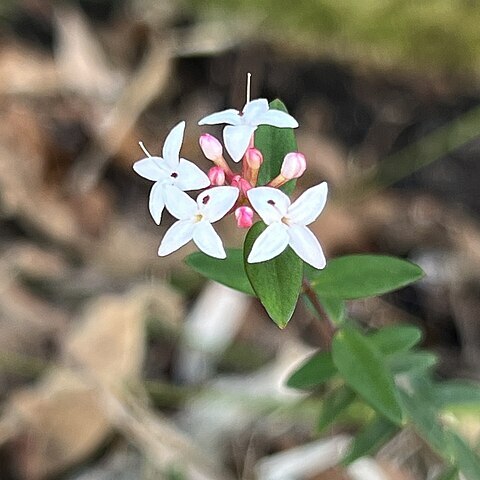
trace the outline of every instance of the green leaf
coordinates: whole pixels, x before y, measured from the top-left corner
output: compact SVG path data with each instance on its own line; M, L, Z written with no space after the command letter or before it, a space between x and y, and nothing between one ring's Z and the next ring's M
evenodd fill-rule
M330 391L324 398L322 409L317 425L317 429L319 432L323 430L328 426L335 421L338 416L354 401L356 395L354 391L346 385L343 385Z
M383 417L377 416L356 435L352 443L348 452L342 461L342 465L346 466L352 463L359 458L377 452L386 442L392 438L399 428Z
M435 366L438 360L436 355L430 352L399 352L392 355L388 356L387 361L388 365L393 373L396 374L416 372L421 372L429 369Z
M408 350L414 346L422 339L422 331L416 327L409 325L393 325L384 327L376 331L369 336L370 339L381 352L385 354L390 354Z
M403 405L408 415L411 425L424 440L441 456L451 464L456 465L468 480L475 480L480 478L480 459L460 437L440 423L438 410L436 410L437 406L431 397L436 393L430 391L431 387L427 382L422 381L422 377L418 377L418 379L412 383L413 392L409 393L400 390L400 397Z
M459 469L468 480L476 480L480 479L480 459L476 453L466 444L464 440L455 433L449 431L450 441L454 452L455 462L459 468Z
M402 424L402 411L398 402L393 378L385 364L385 359L368 338L352 327L344 327L336 333L333 340L332 349L333 361L347 384L363 397L375 410L396 424Z
M322 297L324 298L319 298L319 300L330 320L334 323L338 325L342 323L345 319L346 308L345 307L345 302L341 299L333 297Z
M420 267L409 262L395 257L380 255L350 255L337 258L330 261L324 270L320 271L308 268L307 272L313 288L320 297L333 297L345 299L355 299L380 295L403 287L421 278L424 274Z
M244 246L244 261L245 271L252 287L271 319L281 328L285 327L293 314L301 288L303 276L303 262L293 251L290 247L273 259L258 263L248 263L247 259L254 242L267 226L262 222L257 222L251 227L246 236Z
M450 467L449 467L440 475L441 476L436 478L436 480L458 480L458 474L459 476L458 468L454 466Z
M464 381L454 380L452 381L447 381L434 385L433 389L434 389L433 395L437 405L441 408L446 408L458 406L480 406L480 384Z
M338 299L333 297L327 297L320 299L317 295L317 298L321 305L324 309L328 317L334 324L339 325L343 323L345 319L346 311L345 303L342 299ZM308 296L304 294L302 297L305 303L308 308L317 319L319 314L312 304Z
M402 404L406 411L412 426L423 439L440 455L449 461L452 461L452 449L450 440L448 434L444 428L439 422L437 417L437 413L428 398L424 398L421 392L415 391L411 396L400 389L400 396Z
M308 359L290 376L287 382L288 387L300 389L308 389L319 386L332 378L337 372L330 353L328 352L321 352L316 354L315 354Z
M207 255L201 252L196 252L185 258L185 263L202 275L221 284L250 295L255 295L244 269L243 254L242 249L226 249L227 259L218 259Z
M265 125L260 125L255 132L255 147L260 150L263 156L264 160L259 172L258 185L265 185L278 175L280 172L284 157L288 153L297 151L297 145L295 137L294 130L290 128L281 128ZM270 108L282 111L288 113L286 106L279 100L277 99L270 102ZM292 193L295 187L295 180L291 180L280 188L288 195Z

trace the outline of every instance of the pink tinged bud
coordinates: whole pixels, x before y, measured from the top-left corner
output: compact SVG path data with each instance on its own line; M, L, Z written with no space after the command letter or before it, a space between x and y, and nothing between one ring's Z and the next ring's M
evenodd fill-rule
M281 174L284 178L288 180L298 178L303 174L306 168L306 160L303 154L297 152L293 152L287 154L284 159L281 169Z
M258 170L263 162L263 158L262 154L258 149L254 148L249 148L246 152L246 160L248 165L251 169Z
M200 146L206 158L212 161L215 161L223 156L223 148L221 144L218 139L213 136L209 134L204 134L200 136L199 141Z
M237 221L237 226L240 228L250 228L253 223L253 218L254 212L250 207L246 206L240 206L235 211L235 217Z
M215 166L211 168L210 168L208 172L208 176L210 180L211 185L214 186L221 186L225 184L225 174L224 170L220 167L219 166Z
M236 187L240 189L240 190L243 194L247 194L245 193L252 188L252 185L246 180L239 175L235 175L232 179L231 181L231 185Z

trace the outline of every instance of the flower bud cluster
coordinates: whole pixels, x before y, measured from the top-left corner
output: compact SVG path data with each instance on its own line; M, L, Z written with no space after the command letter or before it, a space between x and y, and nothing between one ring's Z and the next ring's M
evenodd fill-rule
M206 254L218 258L226 258L226 253L221 240L212 225L229 213L233 213L238 227L244 229L252 227L255 213L266 223L267 227L254 243L247 261L253 263L266 261L278 255L289 245L306 262L317 268L325 267L325 259L319 242L306 226L317 218L326 203L327 185L323 183L307 190L293 203L279 188L287 182L298 178L306 171L306 158L301 152L289 152L284 157L279 174L266 185L257 185L264 160L263 154L255 145L255 132L259 125L268 125L279 128L295 128L299 125L292 116L279 110L271 109L266 99L248 101L241 112L231 109L209 115L200 121L198 125L228 124L223 131L223 141L226 152L234 163L241 162L241 170L236 174L230 167L225 157L223 144L212 135L205 133L200 136L199 144L204 156L214 164L206 174L190 161L180 157L186 122L181 122L173 128L166 138L161 156L151 156L141 143L147 157L136 162L133 167L138 174L154 183L150 193L149 210L156 223L160 224L162 213L165 208L178 220L166 231L157 254L164 256L176 251L191 240ZM186 192L192 190L203 190L194 201Z

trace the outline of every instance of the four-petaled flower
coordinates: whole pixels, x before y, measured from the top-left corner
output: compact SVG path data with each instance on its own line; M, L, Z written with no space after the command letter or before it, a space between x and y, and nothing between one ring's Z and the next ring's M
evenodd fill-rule
M259 125L269 125L282 128L294 128L298 127L298 123L293 117L286 113L275 109L269 109L269 105L267 99L257 99L247 103L241 112L235 109L229 109L209 115L198 122L199 125L228 124L224 129L223 135L225 146L232 159L236 162L240 161L248 147L252 136Z
M294 203L280 190L269 187L259 187L248 190L247 195L253 207L262 219L268 226L255 241L246 262L255 263L266 261L279 255L289 245L302 260L318 269L325 268L326 260L319 242L307 226L317 218L325 206L328 191L327 184L324 182L306 190Z
M179 158L180 151L183 141L185 126L185 122L182 121L172 129L165 140L162 153L163 157L157 156L149 156L136 162L133 167L136 173L145 178L155 182L151 190L149 200L149 210L155 222L160 225L162 212L165 206L166 198L166 187L173 186L182 191L196 190L210 186L210 181L207 175L193 163L183 158Z
M227 257L221 240L211 224L221 219L234 205L239 195L239 189L231 186L222 186L210 188L199 194L196 202L185 193L174 187L166 186L166 207L173 216L178 219L167 231L161 242L158 252L158 256L165 256L175 251L185 245L192 239L199 249L208 255L222 259Z

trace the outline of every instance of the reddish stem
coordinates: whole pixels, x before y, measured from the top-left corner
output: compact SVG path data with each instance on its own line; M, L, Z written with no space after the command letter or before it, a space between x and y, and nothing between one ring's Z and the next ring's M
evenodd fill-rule
M319 301L315 292L308 281L305 278L302 283L303 293L306 295L319 317L320 322L317 322L321 338L322 349L326 351L330 351L334 335L336 331L336 327L334 326L325 310Z

